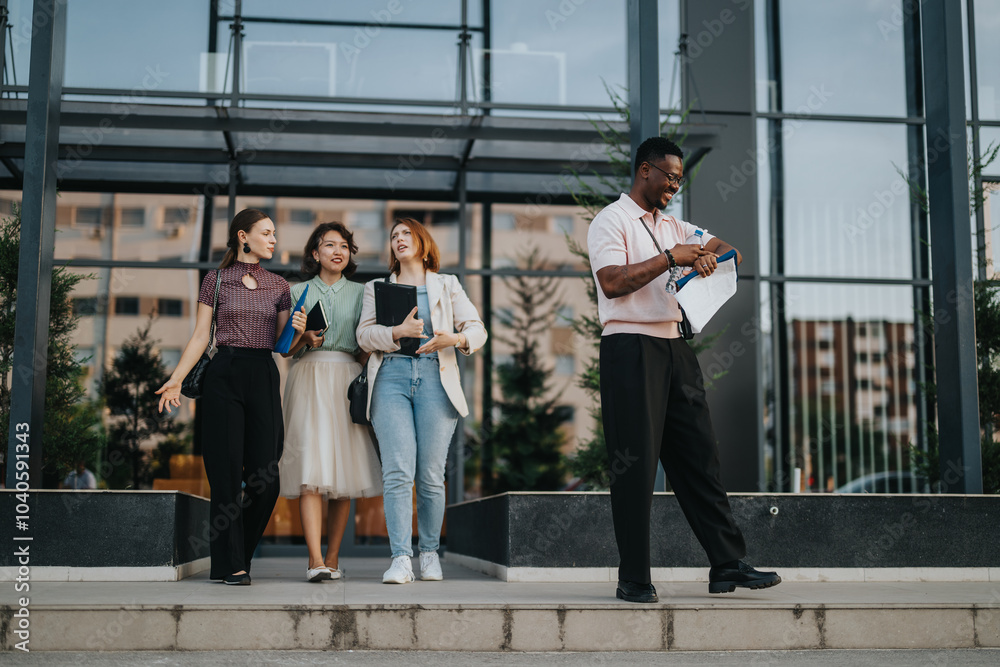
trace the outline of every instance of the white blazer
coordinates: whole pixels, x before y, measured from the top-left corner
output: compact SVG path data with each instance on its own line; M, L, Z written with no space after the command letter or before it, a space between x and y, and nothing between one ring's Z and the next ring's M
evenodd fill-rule
M466 348L458 348L466 357L485 345L488 334L476 308L470 300L456 276L428 271L424 274L431 315L432 330L443 330L451 333L460 332L466 337ZM369 388L367 412L370 420L371 399L375 380L385 352L391 352L400 350L400 344L392 339L392 327L376 324L374 284L380 280L369 281L365 286L361 316L356 332L358 344L364 351L372 353L367 364L367 375ZM462 386L454 346L437 350L442 384L453 405L461 416L466 417L469 412ZM390 273L389 282L396 283L396 275Z

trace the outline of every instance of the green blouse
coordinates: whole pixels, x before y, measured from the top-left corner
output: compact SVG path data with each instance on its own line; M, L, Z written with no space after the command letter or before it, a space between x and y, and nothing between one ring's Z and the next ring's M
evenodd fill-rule
M360 350L356 338L356 330L361 314L364 289L364 285L342 277L332 285L328 285L317 275L308 281L291 286L291 299L294 306L307 284L309 288L304 304L306 314L310 312L317 302L321 299L330 326L324 335L324 344L319 348L303 348L294 355L298 359L312 349L323 351L340 351L354 355Z

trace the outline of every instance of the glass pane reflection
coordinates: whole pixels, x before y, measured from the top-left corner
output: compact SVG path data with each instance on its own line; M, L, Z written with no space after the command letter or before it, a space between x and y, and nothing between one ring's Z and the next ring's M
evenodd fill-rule
M344 27L250 23L246 25L244 43L243 90L248 93L454 101L458 97L456 83L458 58L457 33L429 30L385 30L367 40L356 43L353 29ZM220 26L220 46L226 43L223 39L225 26Z
M904 55L904 33L907 14L903 12L901 0L845 0L837 3L815 2L780 2L780 46L783 112L905 116L907 112Z
M917 442L917 390L918 384L912 288L800 284L786 284L784 300L787 341L784 364L787 375L788 438L778 469L794 476L794 469L802 470L802 489L818 492L843 491L924 492L923 483L910 475L909 444Z
M1000 0L976 0L974 4L975 19L979 117L984 120L1000 120L1000 71L995 64L1000 61L1000 42L995 38L1000 32Z
M626 9L624 3L592 3L580 4L555 0L509 0L492 4L492 49L491 53L493 101L501 103L608 106L610 102L604 84L617 90L626 83Z
M173 91L196 91L204 75L209 29L206 3L196 0L180 0L168 3L123 2L119 0L92 0L86 3L71 3L67 16L65 87L118 88L132 90L139 99L153 95L156 90ZM23 62L26 70L27 58L18 58L19 67Z
M784 141L784 250L785 273L789 275L911 278L912 274L910 201L907 183L896 171L895 165L905 169L907 162L906 127L882 124L785 121L782 126Z

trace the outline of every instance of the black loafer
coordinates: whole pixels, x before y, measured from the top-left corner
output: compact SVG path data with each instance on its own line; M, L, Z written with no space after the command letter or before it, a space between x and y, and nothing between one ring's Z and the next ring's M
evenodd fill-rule
M760 589L770 587L781 583L781 577L774 572L763 572L755 569L742 561L738 561L736 568L713 567L710 571L709 593L714 594L732 592L738 587L753 589Z
M243 573L241 574L236 574L226 575L222 580L226 585L247 586L251 585L251 579L249 573Z
M616 597L629 602L652 603L658 602L658 597L655 589L652 584L643 584L626 581L619 581L616 593Z

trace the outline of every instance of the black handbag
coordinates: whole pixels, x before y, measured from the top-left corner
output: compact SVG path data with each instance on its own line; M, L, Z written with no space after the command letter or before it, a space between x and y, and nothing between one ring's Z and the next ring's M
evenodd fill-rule
M367 378L367 362L363 367L361 372L350 384L347 391L347 395L349 402L349 410L352 422L361 425L369 425L370 421L367 416L368 396L369 388Z
M205 351L200 358L182 381L181 394L191 399L199 399L203 392L204 377L208 366L212 358L216 321L216 309L221 282L221 269L217 273L217 279L215 293L213 300L213 310L209 344Z

